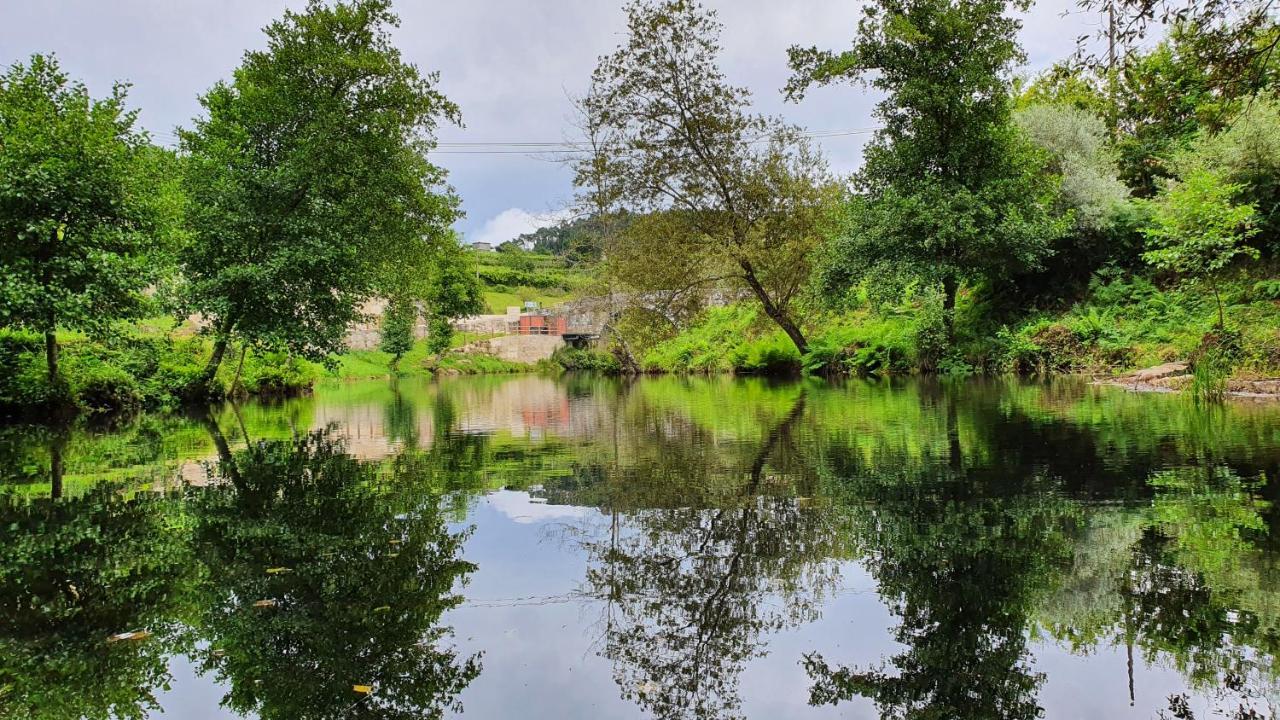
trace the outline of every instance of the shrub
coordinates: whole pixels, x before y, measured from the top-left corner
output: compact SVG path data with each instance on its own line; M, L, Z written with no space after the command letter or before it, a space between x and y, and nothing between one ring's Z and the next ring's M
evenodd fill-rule
M612 353L591 349L577 348L565 346L555 350L550 359L554 365L566 371L588 371L615 374L621 372L623 366Z

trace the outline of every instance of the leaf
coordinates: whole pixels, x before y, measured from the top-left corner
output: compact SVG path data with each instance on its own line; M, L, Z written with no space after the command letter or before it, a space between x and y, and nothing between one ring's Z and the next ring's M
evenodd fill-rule
M266 570L267 575L273 575L291 573L293 569L286 567L273 567Z
M136 641L145 639L151 636L150 631L142 631L122 632L108 637L107 642L111 643L125 641Z
M353 686L353 690L358 693L366 695L372 694L373 690L372 685L367 685L355 684Z
M277 601L273 599L264 599L254 602L253 605L256 608L271 608L277 606Z

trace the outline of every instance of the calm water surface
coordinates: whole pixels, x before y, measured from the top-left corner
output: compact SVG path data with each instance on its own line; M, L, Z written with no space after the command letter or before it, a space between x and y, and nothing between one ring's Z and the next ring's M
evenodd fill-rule
M0 717L7 718L627 718L1046 718L1273 717L1280 700L1280 513L1280 406L1243 404L1203 411L1176 397L1132 395L1073 382L840 383L660 378L636 380L526 377L337 385L288 403L230 405L187 417L145 416L114 427L58 433L23 427L0 428Z

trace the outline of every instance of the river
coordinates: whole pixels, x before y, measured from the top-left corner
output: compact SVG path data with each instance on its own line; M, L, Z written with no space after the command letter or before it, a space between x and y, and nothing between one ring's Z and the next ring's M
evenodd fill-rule
M62 432L21 425L0 429L0 717L9 718L591 718L1119 718L1272 716L1280 702L1280 481L1280 405L1239 403L1201 409L1182 397L1132 394L1075 381L816 381L659 377L634 380L529 375L326 385L307 398L220 406L194 414L150 415Z

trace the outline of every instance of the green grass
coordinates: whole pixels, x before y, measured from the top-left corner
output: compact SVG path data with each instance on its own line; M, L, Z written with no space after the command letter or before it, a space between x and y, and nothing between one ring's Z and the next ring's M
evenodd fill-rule
M541 307L549 307L578 298L576 292L555 288L547 289L527 288L522 287L506 290L485 289L482 294L489 314L504 314L509 306L522 307L526 301L536 302Z
M347 381L388 377L392 374L390 369L391 355L378 349L350 350L335 357L336 367L325 372L324 379ZM433 364L424 339L415 341L412 349L402 357L399 366L399 376L430 375ZM497 336L492 334L456 332L451 339L451 348L458 348L471 343ZM446 361L453 354L446 355ZM505 369L500 372L511 372Z
M926 350L921 342L940 341L937 310L919 302L807 318L808 353L801 359L788 339L750 303L708 309L697 323L641 353L643 369L652 372L701 373L733 372L764 373L788 370L799 364L812 373L895 375L923 372L1118 373L1171 361L1192 359L1217 320L1216 306L1208 289L1192 285L1158 285L1144 277L1111 272L1094 279L1086 294L1073 304L1025 311L1019 316L994 320L980 292L962 294L956 316L956 347ZM1242 352L1232 371L1236 377L1280 376L1280 282L1263 279L1274 273L1267 267L1254 267L1225 281L1222 288L1228 327L1240 331Z
M503 314L509 306L521 306L527 301L537 302L543 308L578 298L592 281L592 268L571 265L562 258L554 255L523 252L509 253L497 252L493 253L473 253L477 274L482 283L484 301L490 313Z

